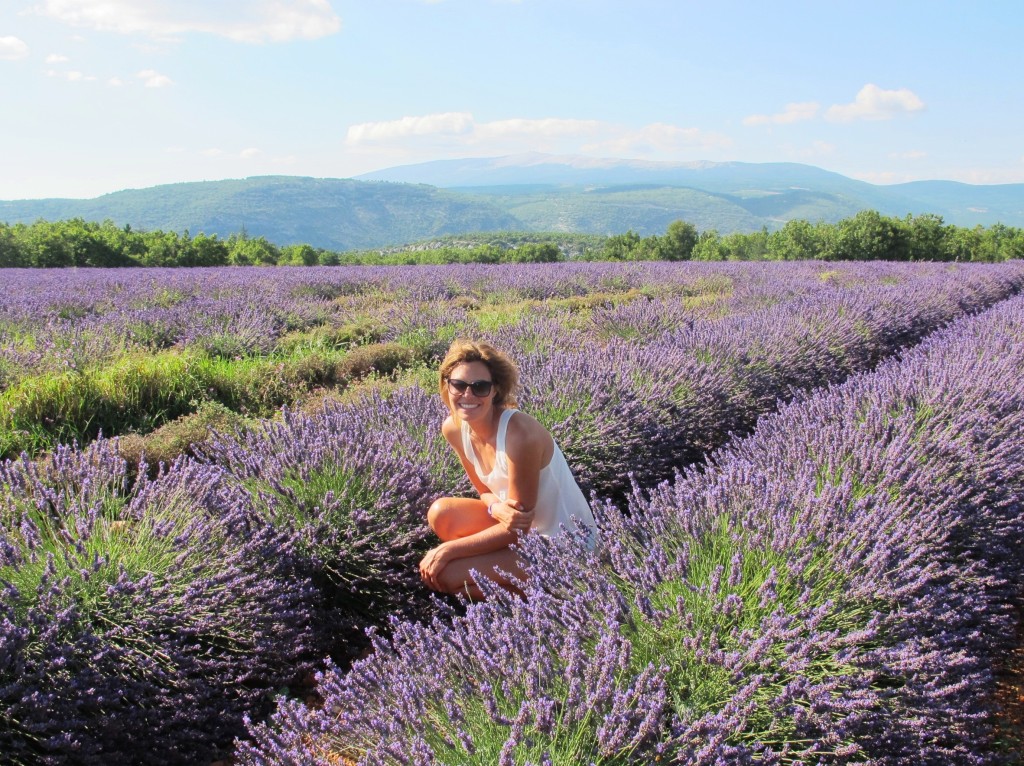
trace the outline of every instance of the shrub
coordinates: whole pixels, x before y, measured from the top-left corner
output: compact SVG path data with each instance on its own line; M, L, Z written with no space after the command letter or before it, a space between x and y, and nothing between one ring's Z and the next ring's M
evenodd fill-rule
M200 404L196 412L178 418L144 436L135 434L116 438L118 454L133 468L146 464L152 466L169 465L182 455L195 455L193 448L206 442L215 431L228 433L254 425L252 420L236 413L218 402L208 401Z
M412 388L386 398L375 396L353 404L331 405L313 416L285 410L282 422L268 423L260 432L215 438L202 449L204 460L224 468L234 495L257 515L299 542L303 571L320 586L338 632L335 650L344 653L363 643L362 631L393 613L419 614L429 602L429 593L420 582L417 563L431 542L424 515L431 502L439 495L465 490L465 477L439 432L444 409L436 399Z
M130 486L125 465L108 442L100 441L84 452L60 447L47 464L8 463L0 467L2 534L0 577L5 590L0 627L0 750L8 764L104 764L113 763L194 764L224 752L247 714L260 715L268 707L272 693L304 674L317 650L313 642L314 590L294 573L292 541L237 511L225 508L221 471L180 463L153 481L142 472Z
M335 373L337 380L349 381L364 377L372 372L389 374L412 363L414 359L414 351L397 343L373 343L352 348L336 366Z

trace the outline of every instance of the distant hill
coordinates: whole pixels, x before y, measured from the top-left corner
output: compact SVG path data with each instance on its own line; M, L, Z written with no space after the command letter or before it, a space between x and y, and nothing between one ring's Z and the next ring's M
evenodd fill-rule
M138 229L214 234L225 237L244 230L251 236L263 236L276 245L304 243L337 251L372 248L469 231L512 230L522 226L519 220L489 201L422 185L283 176L266 176L246 179L173 184L118 192L87 200L57 199L0 202L0 220L10 223L76 218L99 221L109 220Z
M542 228L575 217L573 212L611 206L631 209L635 217L660 220L659 208L666 207L702 229L715 227L721 233L777 227L789 219L834 222L868 208L892 216L931 213L941 215L948 223L964 226L1002 224L1024 227L1024 184L972 185L949 181L924 181L882 186L860 181L812 166L796 163L686 162L658 162L535 154L437 161L390 168L361 175L356 179L420 183L470 194L495 196L502 207ZM544 206L544 196L551 197L554 204Z
M224 237L244 230L251 236L263 236L277 245L304 243L337 251L377 248L472 232L531 231L595 234L619 234L631 229L643 236L664 231L670 222L682 218L703 231L713 229L722 234L778 228L790 219L834 222L868 208L889 216L934 213L959 226L1003 224L1024 228L1024 184L977 186L946 181L928 181L888 186L873 185L811 166L794 163L666 163L529 154L507 157L437 161L385 169L349 180L280 176L176 184L122 191L87 200L60 199L0 201L0 220L10 223L76 218L117 223L142 229L214 234Z

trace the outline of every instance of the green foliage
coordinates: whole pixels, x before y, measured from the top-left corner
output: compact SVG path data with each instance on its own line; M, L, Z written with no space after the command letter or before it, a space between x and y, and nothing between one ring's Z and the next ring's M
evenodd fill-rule
M250 238L244 232L237 235L232 235L227 242L229 264L242 266L255 265L276 265L281 258L281 250L263 237Z
M734 651L745 631L759 632L764 624L814 612L821 626L852 632L864 628L872 618L872 605L851 604L844 596L846 585L855 574L834 565L827 550L817 549L798 582L790 574L795 568L783 553L769 545L751 545L748 532L734 527L723 517L715 529L699 538L681 538L678 553L685 562L686 577L667 581L650 596L652 609L663 618L650 620L637 613L635 634L630 637L635 650L634 665L641 669L649 663L666 665L673 671L669 687L675 690L675 710L685 721L695 710L720 709L739 692L742 685L755 673L774 680L759 687L754 698L769 700L782 691L789 652L801 637L791 636L792 646L779 641L758 657L752 657L742 677L707 659L716 652ZM858 673L850 662L841 663L828 653L807 654L801 674L813 680L823 677ZM778 730L780 720L759 720L755 713L748 722L748 735L751 743L770 734L763 726L774 726L771 737L783 737L796 731L795 721L789 733ZM708 643L711 636L719 640L715 647ZM764 598L769 591L775 598Z
M677 220L668 225L665 236L660 242L659 255L661 260L676 261L691 259L695 247L699 238L699 234L695 226L682 220Z
M161 464L169 465L182 454L194 454L194 448L208 440L213 432L228 433L254 426L257 421L234 412L218 401L203 401L194 413L184 415L167 423L147 435L129 434L118 439L117 444L118 453L132 467L138 467L143 460L154 469Z
M712 230L707 232L702 232L696 244L692 253L693 260L704 261L721 261L726 259L727 252L722 243L722 240L717 231Z
M139 266L297 265L434 265L458 263L543 263L567 260L802 260L885 260L1000 261L1024 257L1024 230L1001 225L965 229L945 224L941 216L930 214L893 219L869 209L834 224L791 219L776 231L733 232L722 236L714 229L699 232L693 224L679 219L669 223L664 235L642 236L632 229L609 236L504 232L447 238L387 249L337 252L297 243L280 248L262 236L251 237L243 231L222 241L215 235L163 232L141 232L106 221L98 225L79 218L53 223L41 220L31 224L0 225L0 267Z

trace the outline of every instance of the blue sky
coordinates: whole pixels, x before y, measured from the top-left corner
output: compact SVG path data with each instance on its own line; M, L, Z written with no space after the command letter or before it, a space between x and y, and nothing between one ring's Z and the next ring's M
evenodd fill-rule
M529 152L670 161L804 162L877 184L943 178L973 183L1024 183L1024 4L1016 0L844 2L679 0L2 0L0 12L0 198L85 197L157 184L278 174L340 178L395 165L438 159L499 156Z

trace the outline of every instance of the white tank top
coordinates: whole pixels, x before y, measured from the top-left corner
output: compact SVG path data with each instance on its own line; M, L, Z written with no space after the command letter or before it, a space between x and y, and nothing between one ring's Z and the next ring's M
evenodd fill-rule
M555 442L552 458L541 470L534 522L531 528L540 534L555 538L563 534L563 525L566 530L580 529L586 533L589 547L593 548L597 538L597 526L592 512L582 491L576 482L560 449ZM508 500L509 482L508 460L505 445L508 421L517 410L508 409L501 412L496 439L496 451L494 465L490 473L484 473L470 438L470 427L465 421L461 421L462 442L464 451L479 477L491 492L503 500Z

